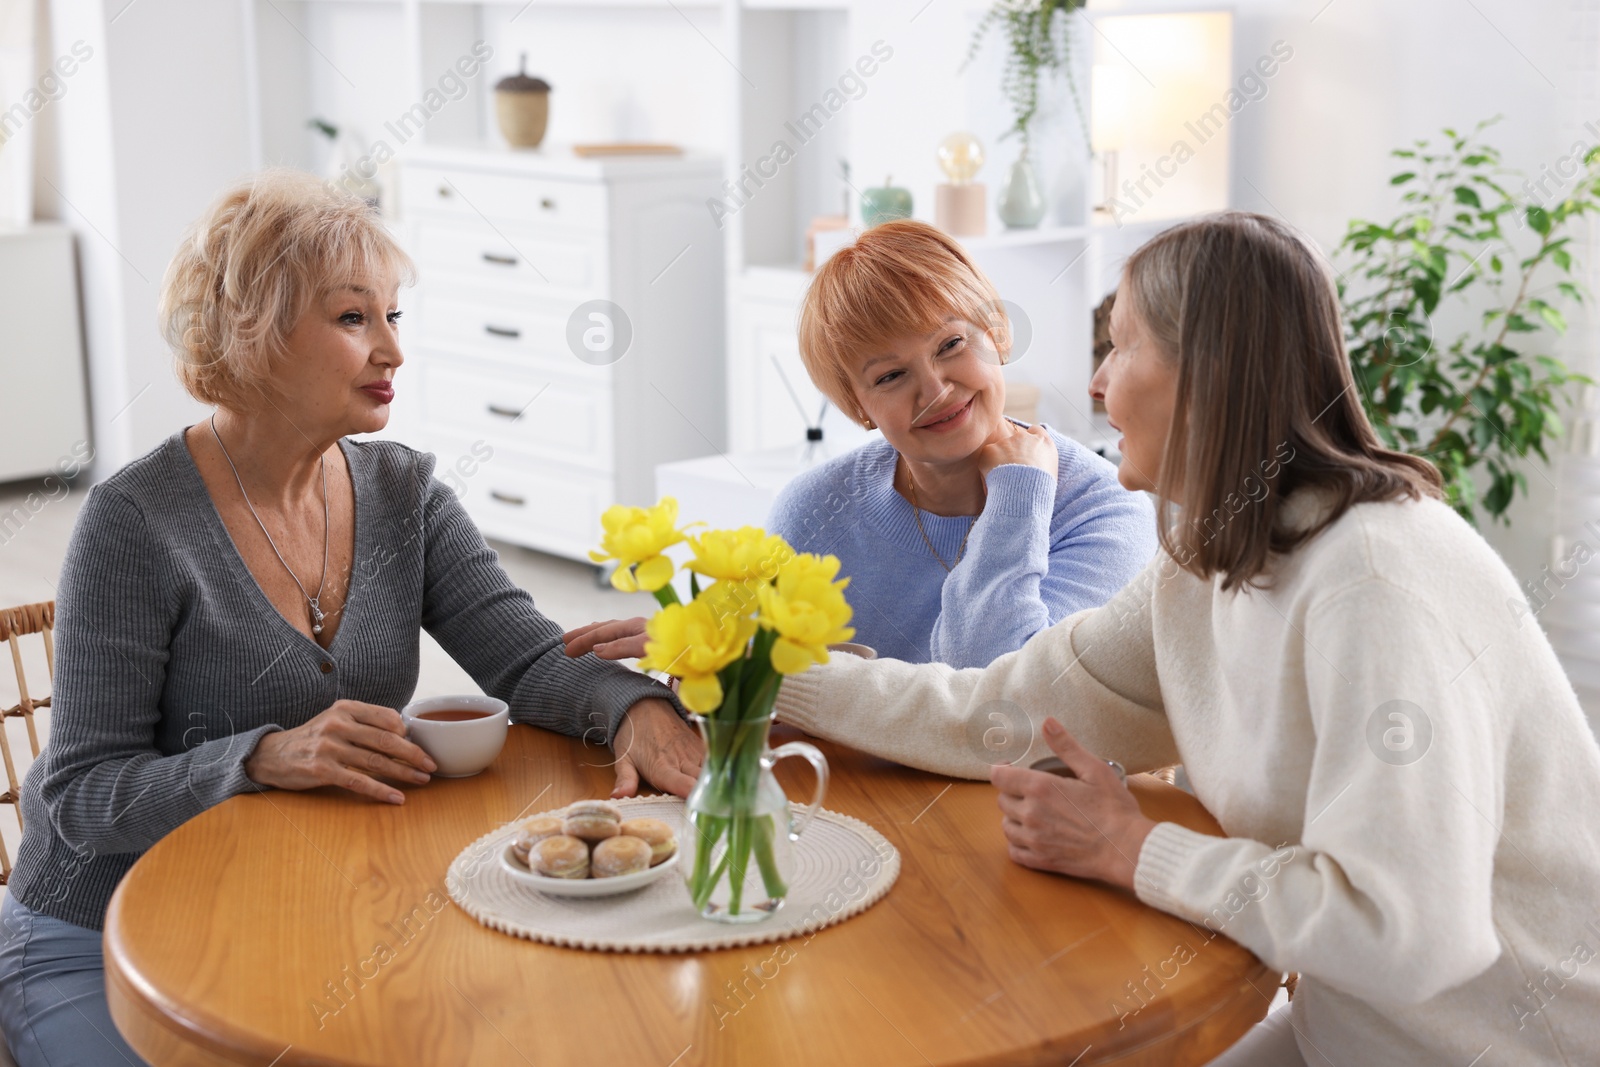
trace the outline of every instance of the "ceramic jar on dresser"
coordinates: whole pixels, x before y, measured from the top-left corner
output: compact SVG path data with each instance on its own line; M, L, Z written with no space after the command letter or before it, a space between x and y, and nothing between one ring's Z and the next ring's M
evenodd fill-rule
M392 423L385 435L437 455L436 475L454 488L486 536L562 556L583 560L600 535L599 516L610 503L653 503L654 467L661 462L716 453L725 447L723 240L706 205L722 179L719 159L705 154L583 159L556 145L536 151L472 150L426 146L407 156L401 165L399 230L418 267L418 285L401 296L406 367L398 379Z

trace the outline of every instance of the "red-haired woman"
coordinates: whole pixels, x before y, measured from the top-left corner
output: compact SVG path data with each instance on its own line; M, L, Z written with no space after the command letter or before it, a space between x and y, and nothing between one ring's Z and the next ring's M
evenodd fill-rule
M1157 547L1149 500L1118 485L1115 467L1086 447L1042 424L1028 425L1006 418L1004 366L1011 354L1010 329L998 292L956 241L927 223L907 219L872 227L820 267L801 308L800 353L815 386L847 416L884 437L806 471L782 490L767 525L799 551L837 555L849 586L857 639L893 659L981 667L1077 610L1101 605L1145 566ZM643 654L642 621L595 624L567 634L569 653L596 650L605 659Z
M1517 582L1487 544L1444 502L1431 464L1381 448L1354 390L1333 281L1308 241L1278 220L1225 213L1164 232L1128 260L1112 323L1114 350L1091 387L1123 434L1122 484L1157 493L1163 549L1143 574L1103 607L1077 614L981 671L845 658L785 681L777 713L808 732L933 771L993 780L1013 861L1127 887L1144 901L1237 940L1272 966L1302 976L1295 999L1215 1062L1231 1064L1576 1064L1593 1062L1600 1040L1600 947L1593 891L1600 882L1600 750L1544 634L1524 621ZM1136 772L1182 761L1198 796L1230 835L1221 839L1145 818L1107 758ZM1017 704L1039 728L1030 750L1013 765L990 766L969 741L968 720L996 699ZM1052 751L1077 773L1073 781L1024 768Z

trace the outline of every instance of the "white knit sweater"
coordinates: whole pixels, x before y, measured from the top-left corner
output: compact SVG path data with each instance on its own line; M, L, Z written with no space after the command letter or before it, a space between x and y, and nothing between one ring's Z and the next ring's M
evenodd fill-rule
M1037 727L1053 714L1090 749L1135 771L1182 761L1197 795L1230 836L1216 839L1164 822L1150 834L1137 861L1136 890L1141 900L1236 939L1273 967L1302 974L1292 1016L1307 1063L1347 1065L1592 1064L1600 1059L1600 750L1559 665L1509 572L1483 540L1446 506L1432 500L1359 505L1274 568L1271 589L1228 593L1179 569L1164 554L1107 605L1072 616L981 670L836 656L833 663L784 680L777 706L781 718L813 734L942 774L986 779L991 756L980 741L993 710L1019 707L1035 731L1022 765L1049 753ZM1305 523L1326 501L1305 491L1286 502L1285 521Z

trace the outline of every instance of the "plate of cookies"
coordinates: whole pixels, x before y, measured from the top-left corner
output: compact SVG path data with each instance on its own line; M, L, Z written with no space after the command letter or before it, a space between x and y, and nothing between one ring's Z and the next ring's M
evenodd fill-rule
M666 821L654 818L625 818L618 805L602 801L578 801L561 810L536 815L523 820L500 854L500 864L515 881L545 894L568 897L602 897L628 892L650 884L678 865L677 835Z

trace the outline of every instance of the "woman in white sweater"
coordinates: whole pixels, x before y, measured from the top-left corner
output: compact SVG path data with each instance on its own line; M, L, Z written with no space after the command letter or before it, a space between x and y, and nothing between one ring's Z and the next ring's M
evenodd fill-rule
M1432 466L1382 448L1363 413L1347 363L1334 284L1312 246L1279 221L1236 212L1183 225L1160 235L1129 259L1111 325L1115 349L1091 387L1123 435L1122 484L1158 494L1163 548L1146 571L1105 606L1073 615L982 670L845 658L785 681L778 703L780 717L812 733L939 773L993 780L1012 858L1020 864L1129 887L1144 901L1238 941L1274 967L1302 976L1295 999L1215 1062L1233 1064L1589 1064L1600 1056L1600 748L1512 576L1486 543L1442 501ZM1145 818L1107 759L1136 772L1182 761L1196 793L1230 835L1220 839ZM979 740L995 707L1013 706L1034 731L1028 751L1000 765ZM1025 768L1053 751L1078 773L1072 781Z

